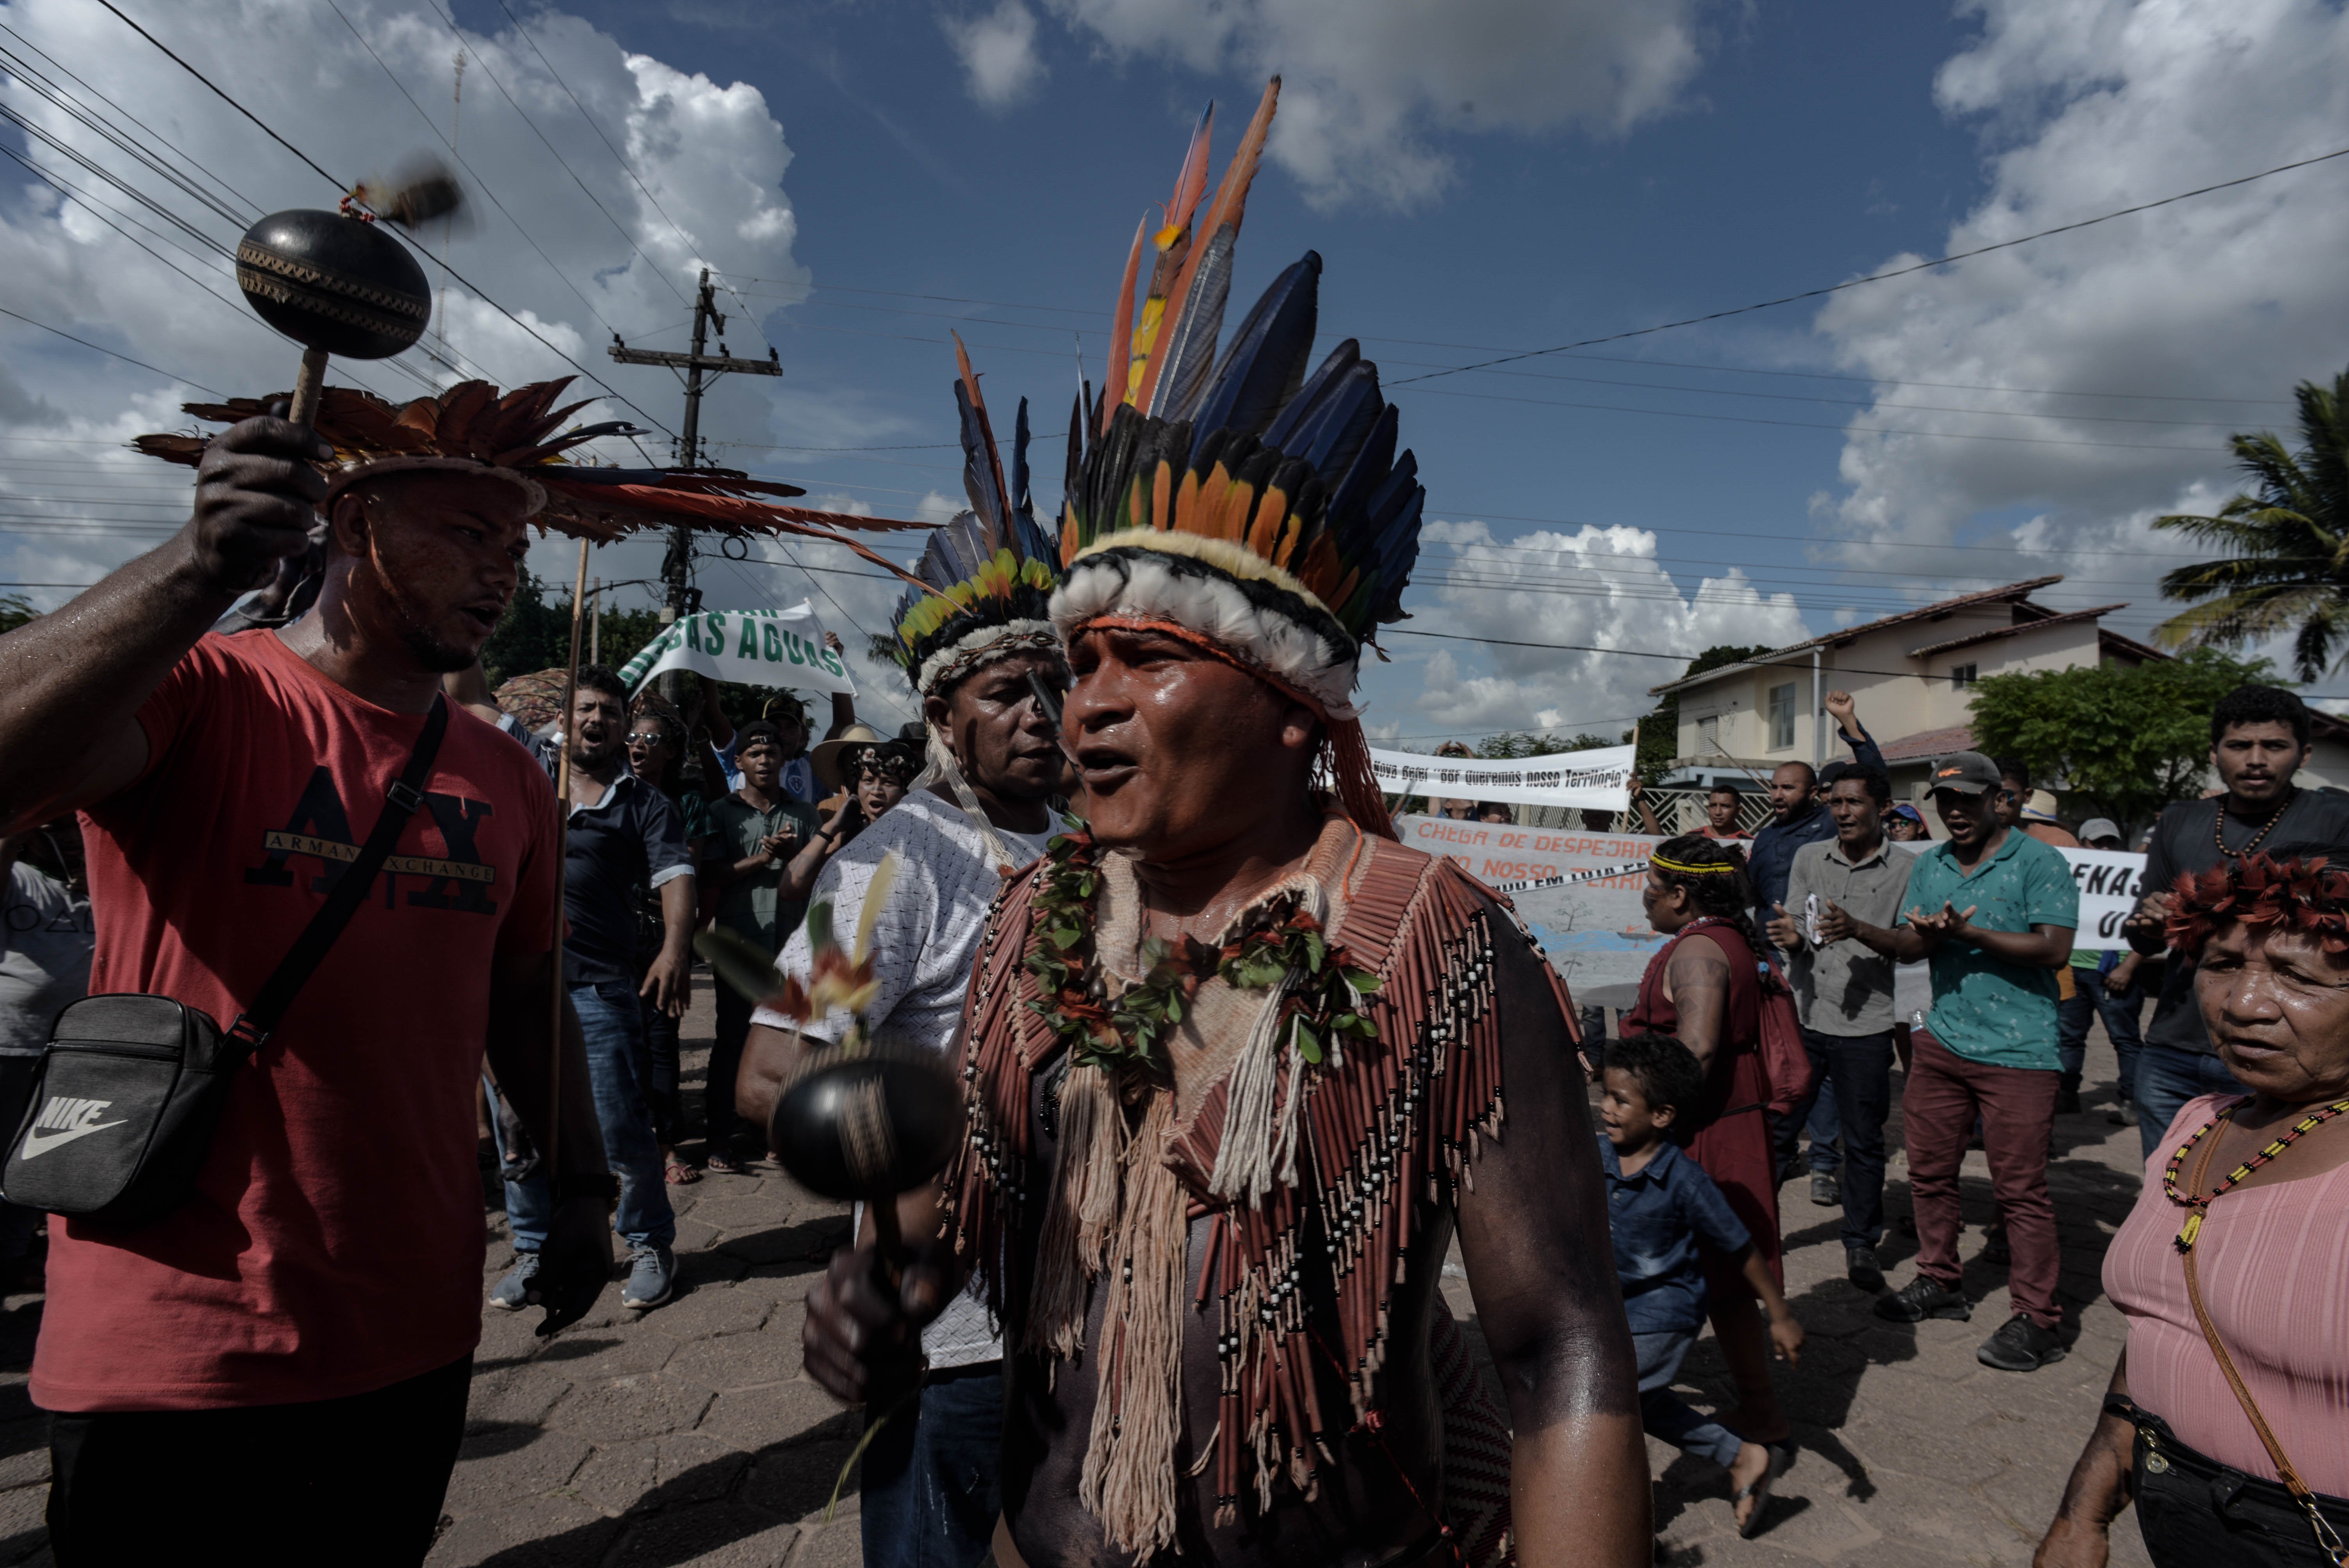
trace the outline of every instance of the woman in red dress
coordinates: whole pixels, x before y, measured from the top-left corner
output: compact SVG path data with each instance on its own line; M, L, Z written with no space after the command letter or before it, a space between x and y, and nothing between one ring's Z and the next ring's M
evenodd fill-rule
M1706 1070L1705 1091L1695 1110L1674 1129L1688 1153L1719 1187L1775 1275L1783 1281L1775 1172L1765 1107L1770 1096L1760 1052L1760 941L1749 919L1754 898L1741 850L1733 843L1688 834L1667 841L1653 854L1642 901L1652 929L1671 938L1651 961L1640 984L1637 1006L1622 1019L1625 1035L1650 1032L1675 1037ZM1792 1434L1770 1378L1770 1342L1758 1302L1732 1259L1706 1253L1708 1315L1739 1391L1740 1408L1717 1418L1751 1441L1778 1445Z

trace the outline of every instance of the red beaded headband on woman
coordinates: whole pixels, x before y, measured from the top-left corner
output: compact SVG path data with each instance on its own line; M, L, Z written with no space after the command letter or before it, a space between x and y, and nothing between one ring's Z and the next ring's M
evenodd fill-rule
M2189 956L2198 955L2212 934L2222 924L2240 922L2257 926L2278 926L2314 937L2331 953L2349 952L2349 873L2327 869L2326 858L2274 860L2263 853L2229 860L2207 872L2182 873L2173 887L2174 901L2165 930L2168 944Z

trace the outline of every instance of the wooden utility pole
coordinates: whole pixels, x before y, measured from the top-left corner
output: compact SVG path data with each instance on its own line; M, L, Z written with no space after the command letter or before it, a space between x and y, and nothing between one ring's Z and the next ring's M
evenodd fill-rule
M771 346L767 361L734 359L722 342L726 316L716 308L710 273L706 267L700 273L689 354L629 348L616 335L608 354L616 361L626 364L665 366L682 374L685 392L685 417L675 459L679 467L689 469L702 466L698 423L701 398L709 379L729 372L781 376L778 354ZM667 591L664 620L674 621L693 608L691 531L686 526L674 526L661 573ZM721 341L716 356L705 352L711 327Z

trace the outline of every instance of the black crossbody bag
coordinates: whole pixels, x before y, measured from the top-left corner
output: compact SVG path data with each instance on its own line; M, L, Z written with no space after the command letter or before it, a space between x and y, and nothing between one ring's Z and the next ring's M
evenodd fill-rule
M192 1194L240 1067L267 1042L283 1016L352 917L416 810L448 724L447 701L437 695L419 738L369 836L249 1007L224 1031L207 1013L170 997L140 994L97 995L74 1002L59 1013L0 1179L0 1196L21 1206L127 1228L169 1216Z

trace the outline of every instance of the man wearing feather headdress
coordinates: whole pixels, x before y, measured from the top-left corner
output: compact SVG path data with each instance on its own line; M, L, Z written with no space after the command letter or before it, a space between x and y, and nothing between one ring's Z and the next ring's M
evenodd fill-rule
M1033 517L1027 468L1028 406L1019 407L1007 481L977 380L957 340L960 374L956 386L970 508L934 534L916 572L923 583L897 605L895 654L923 707L926 768L901 800L833 855L808 896L856 916L868 936L875 995L861 1016L864 1033L882 1046L940 1057L951 1051L988 909L1009 875L1045 849L1064 766L1051 712L1068 678L1060 639L1047 617L1057 553ZM863 1458L860 1519L864 1562L901 1568L974 1568L986 1555L999 1513L1003 1347L982 1299L968 1294L942 1303L917 1339L926 1371L916 1397L876 1402ZM767 1006L758 1010L740 1075L742 1112L766 1127L774 1093L809 1051L842 1042L853 1023L845 1009L796 1021ZM786 979L811 985L821 949L804 925L788 940L778 965Z
M140 449L196 468L193 518L173 540L0 642L0 831L80 808L99 927L91 992L148 994L240 1024L377 822L424 736L437 739L384 867L274 1032L229 1056L226 1107L179 1206L137 1229L63 1217L52 1225L47 1306L34 1362L32 1398L53 1414L49 1530L61 1563L143 1562L219 1539L257 1563L326 1557L419 1563L430 1545L464 1422L484 1246L471 1108L484 1054L542 1150L553 1126L559 845L555 802L535 761L492 726L443 700L443 675L471 666L514 592L533 526L600 540L668 522L829 537L870 523L780 507L741 476L575 468L553 459L596 430L560 433L559 381L510 392L472 382L401 407L327 387L315 432L274 416L262 399L191 410L233 426L218 437L145 437ZM554 1212L537 1283L550 1328L580 1315L611 1277L609 1173L574 1016L564 1011ZM231 604L308 546L319 513L328 524L316 603L283 628L206 634ZM4 1154L6 1171L68 1157L36 1128ZM120 1106L71 1134L78 1152L123 1138Z
M1320 260L1310 253L1274 282L1217 360L1215 350L1240 204L1272 110L1270 91L1191 244L1205 175L1205 125L1172 201L1141 324L1099 404L1075 409L1058 586L1048 609L1074 671L1061 732L1082 779L1085 823L1009 882L991 912L962 1022L968 1136L942 1188L899 1205L905 1234L935 1236L890 1290L869 1253L838 1256L809 1300L807 1366L843 1398L863 1398L967 1270L977 1274L1006 1336L1003 1503L1012 1542L1036 1568L1162 1563L1371 1565L1646 1563L1651 1549L1633 1357L1612 1267L1604 1191L1565 992L1505 903L1453 866L1395 843L1352 705L1361 655L1378 623L1399 618L1423 497L1371 366L1345 341L1308 377ZM1507 1429L1490 1413L1437 1285L1454 1236L1510 1407ZM1118 317L1131 325L1141 240Z

